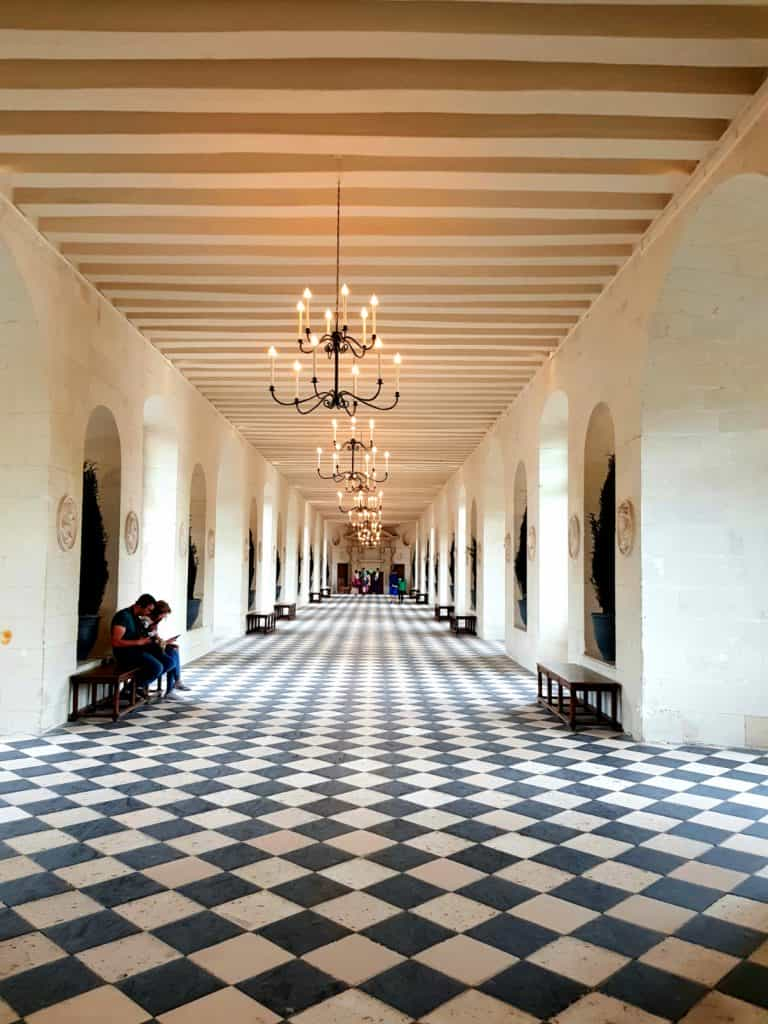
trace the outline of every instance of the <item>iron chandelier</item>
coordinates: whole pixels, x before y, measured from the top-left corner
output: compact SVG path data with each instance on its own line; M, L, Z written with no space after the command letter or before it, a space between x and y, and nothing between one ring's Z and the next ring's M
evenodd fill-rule
M399 403L399 381L401 358L399 352L394 355L394 399L388 404L379 404L384 383L381 364L382 342L376 331L377 296L371 295L371 336L367 337L368 308L361 308L362 333L359 339L350 334L347 322L347 304L349 290L346 284L340 285L340 228L341 188L339 179L337 187L336 264L336 294L335 311L325 310L325 332L320 336L313 332L311 324L311 291L306 287L302 299L297 303L299 352L312 356L311 391L300 397L300 377L303 364L297 359L293 364L295 391L293 399L280 399L276 393L276 371L277 351L272 345L268 352L271 364L270 395L281 406L292 406L302 415L310 414L320 407L341 410L351 416L355 416L359 405L380 411L389 411ZM369 395L358 394L360 370L358 363L372 348L377 354L377 377L375 390ZM318 387L317 352L325 353L330 366L331 385L325 389ZM349 353L352 358L349 389L342 386L342 357Z
M389 478L389 451L384 452L385 465L383 475L377 471L377 448L374 442L374 420L369 420L369 440L367 444L355 436L356 428L356 417L351 417L352 437L343 443L337 442L337 420L332 420L333 438L331 456L331 473L323 473L321 465L323 448L317 447L317 475L324 480L332 480L338 484L343 484L347 492L364 492L371 493ZM340 454L344 451L350 451L350 461L349 468L345 470L340 469ZM360 453L363 457L363 467L360 466Z

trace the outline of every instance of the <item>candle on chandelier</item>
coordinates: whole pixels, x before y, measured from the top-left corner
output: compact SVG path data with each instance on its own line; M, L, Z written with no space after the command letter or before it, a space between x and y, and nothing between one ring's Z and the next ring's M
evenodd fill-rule
M380 382L382 378L381 363L381 356L383 345L381 339L377 337L374 343L374 349L377 354L377 371L378 379Z
M365 345L366 343L366 324L368 316L368 311L367 307L362 307L360 315L361 315L362 325L362 344Z
M312 295L310 288L306 287L303 293L303 298L305 301L305 303L307 326L309 329L311 323L310 306Z
M352 392L354 398L356 395L357 379L359 375L359 367L355 364L354 364L351 371L352 377Z
M328 308L325 312L326 328L326 333L330 334L331 332L332 311Z
M303 316L305 308L303 301L299 300L296 307L298 315L298 335L300 339L302 337L303 327Z
M334 443L336 442L337 438L337 420L333 418L332 423L333 439Z
M317 450L317 469L319 470L321 466L322 447L318 447Z
M341 288L342 302L342 326L346 326L347 322L347 302L349 294L349 287L344 283Z
M385 472L388 476L389 472L389 463L390 455L388 451L385 451Z
M376 460L377 450L376 446L372 446L372 469L375 476L376 470Z
M299 395L299 378L301 370L301 363L297 360L293 363L293 368L295 376L295 398L298 399Z
M276 365L277 351L273 345L269 347L268 354L271 364L271 385L274 387L276 380Z
M402 360L399 352L394 355L395 373L395 390L396 394L399 390L400 374L400 368Z
M375 294L373 294L370 299L370 304L372 312L372 335L375 336L376 334L376 313L379 300Z
M372 444L374 437L374 432L375 422L372 418L369 422L369 443Z
M365 474L367 478L370 474L370 457L368 453L366 453L365 458Z

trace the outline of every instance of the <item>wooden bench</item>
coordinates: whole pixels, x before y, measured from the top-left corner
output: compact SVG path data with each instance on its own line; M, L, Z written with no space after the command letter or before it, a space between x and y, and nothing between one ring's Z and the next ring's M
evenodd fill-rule
M429 603L429 594L425 593L418 592L415 599L417 604L423 604L425 605Z
M161 679L156 680L155 696L140 697L137 692L138 687L146 687L143 678L143 671L140 667L128 668L121 668L115 663L107 663L69 676L72 695L72 710L68 718L70 722L82 717L111 717L113 722L118 720L136 708L157 699L161 696ZM90 688L90 701L86 705L80 706L80 688L83 684ZM99 698L99 687L107 688L108 692L106 696Z
M538 695L536 701L562 720L575 732L579 726L604 726L619 731L621 727L618 717L618 700L621 689L621 684L578 664L555 661L537 662ZM609 715L602 709L603 695L608 695L610 706ZM596 695L594 704L589 702L589 693ZM553 695L553 683L558 692Z
M296 618L296 603L276 603L274 607L276 621L277 620L283 619L292 620Z
M452 603L444 604L437 603L434 607L435 620L444 621L449 620L455 611L455 607Z
M275 612L267 613L248 612L246 616L246 634L257 633L269 634L275 630Z
M477 617L475 613L467 613L465 614L452 614L449 619L450 630L455 634L463 634L476 635Z
M322 587L320 591L321 598L326 599L330 599L331 595L331 591L330 587Z
M318 591L319 592L310 592L309 599L309 603L322 603L322 593Z

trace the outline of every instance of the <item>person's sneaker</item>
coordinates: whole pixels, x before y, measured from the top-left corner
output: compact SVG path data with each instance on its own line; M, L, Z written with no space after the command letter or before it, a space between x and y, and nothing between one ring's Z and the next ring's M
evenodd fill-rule
M175 700L178 699L174 691L170 691L165 693L165 699L171 700Z
M175 685L174 689L185 691L191 689L184 684L180 682Z

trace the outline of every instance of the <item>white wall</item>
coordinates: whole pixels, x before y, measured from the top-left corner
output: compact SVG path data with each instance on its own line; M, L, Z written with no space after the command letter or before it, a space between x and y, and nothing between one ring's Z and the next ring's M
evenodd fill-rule
M245 608L248 509L252 498L261 504L265 482L272 481L276 516L286 509L291 490L283 479L137 331L40 238L18 211L2 200L0 214L0 414L5 442L0 464L0 681L0 734L37 733L65 721L69 706L68 678L75 668L80 536L72 550L62 551L57 543L56 522L59 500L70 494L80 506L86 425L93 409L103 405L115 419L121 447L121 488L119 546L120 551L116 603L120 608L134 601L149 576L142 549L130 556L122 533L128 511L136 511L144 528L145 443L145 404L150 397L163 405L178 445L175 479L154 480L152 496L165 502L167 514L152 522L154 543L173 553L165 561L164 578L151 577L175 611L168 630L185 633L186 538L193 467L200 463L206 478L207 527L216 533L214 558L206 558L206 595L203 626L182 637L182 659L197 657L222 640L242 633ZM172 459L161 468L171 474Z

